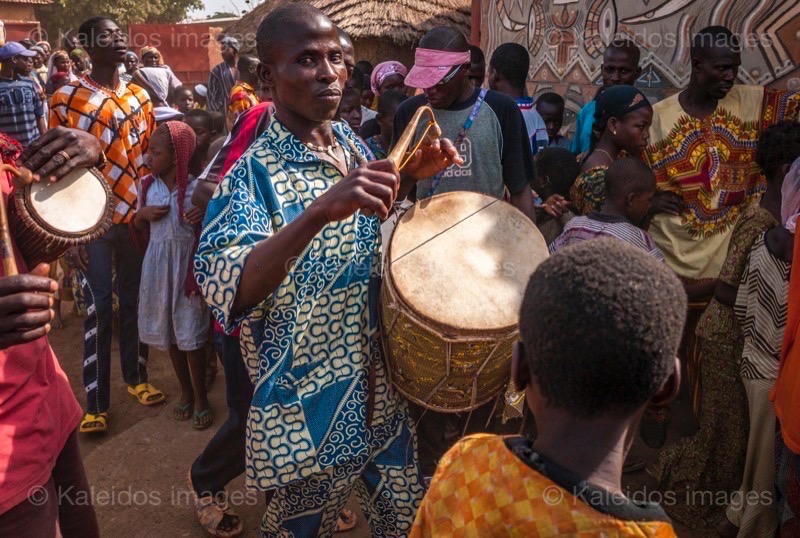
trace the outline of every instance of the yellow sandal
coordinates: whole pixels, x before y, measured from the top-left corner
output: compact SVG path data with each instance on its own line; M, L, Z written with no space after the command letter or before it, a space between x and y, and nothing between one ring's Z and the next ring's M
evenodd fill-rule
M128 386L127 390L129 394L135 397L141 405L148 406L156 405L164 402L165 398L164 394L149 383L142 383L135 386Z
M99 433L106 432L108 428L107 419L109 415L105 412L97 414L86 412L83 416L79 428L79 433Z

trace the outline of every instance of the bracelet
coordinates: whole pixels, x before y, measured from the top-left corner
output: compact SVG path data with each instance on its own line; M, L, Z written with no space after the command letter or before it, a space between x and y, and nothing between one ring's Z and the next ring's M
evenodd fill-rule
M108 160L104 152L101 149L100 154L97 163L96 162L95 167L101 170L107 165L108 161Z

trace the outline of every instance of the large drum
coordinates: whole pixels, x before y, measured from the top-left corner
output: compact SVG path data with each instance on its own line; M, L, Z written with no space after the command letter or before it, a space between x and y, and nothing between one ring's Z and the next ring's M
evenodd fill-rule
M502 200L472 192L453 192L438 195L416 204L400 218L389 245L384 273L381 308L385 349L392 381L399 391L413 402L439 412L455 412L471 410L495 398L509 382L512 347L518 336L518 315L525 287L534 269L548 256L545 241L534 224L515 208Z
M36 182L16 192L14 208L19 218L14 231L15 241L19 250L29 267L34 267L37 263L55 261L71 247L86 243L101 236L111 226L114 207L114 198L105 178L94 168L81 168L73 171L56 183L45 181Z

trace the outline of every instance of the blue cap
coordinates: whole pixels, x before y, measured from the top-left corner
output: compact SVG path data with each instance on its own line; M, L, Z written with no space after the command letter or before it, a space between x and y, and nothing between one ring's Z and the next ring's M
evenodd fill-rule
M29 50L20 43L18 42L9 42L0 48L0 61L4 61L18 55L26 57L33 57L37 55L37 51Z

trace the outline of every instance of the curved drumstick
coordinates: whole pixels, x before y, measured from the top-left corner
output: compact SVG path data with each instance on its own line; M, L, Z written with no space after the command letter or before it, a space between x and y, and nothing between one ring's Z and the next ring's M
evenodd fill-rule
M2 254L2 261L5 276L13 276L18 274L18 270L14 256L13 245L11 237L6 204L0 202L0 251ZM20 169L8 164L0 164L0 171L6 171L23 180L24 184L30 184L33 178L31 171L24 168Z

